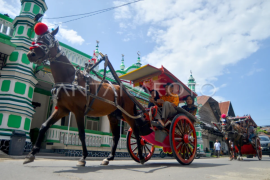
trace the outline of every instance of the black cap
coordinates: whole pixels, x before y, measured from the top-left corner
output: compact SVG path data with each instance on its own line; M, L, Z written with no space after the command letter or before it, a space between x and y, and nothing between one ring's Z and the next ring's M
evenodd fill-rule
M164 87L172 85L173 87L173 84L171 83L165 83L167 84L162 86Z

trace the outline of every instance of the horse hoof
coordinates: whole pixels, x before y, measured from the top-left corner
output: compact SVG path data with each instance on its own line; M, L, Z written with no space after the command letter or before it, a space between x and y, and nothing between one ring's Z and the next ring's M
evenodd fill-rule
M30 156L26 156L25 160L24 160L23 164L27 164L33 162L35 158L35 156L31 154Z
M106 159L104 159L101 164L102 165L108 165L109 163L110 162Z
M140 162L142 165L146 162L145 159L141 159L143 160L140 160Z
M86 161L78 161L76 166L80 167L84 167L86 163Z

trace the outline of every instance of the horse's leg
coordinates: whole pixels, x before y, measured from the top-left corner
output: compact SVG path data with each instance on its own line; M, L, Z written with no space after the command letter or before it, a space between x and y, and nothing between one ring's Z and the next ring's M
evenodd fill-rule
M29 154L25 157L25 162L24 160L23 164L26 164L34 161L35 157L35 154L39 152L41 144L44 138L44 136L46 132L49 128L52 125L60 119L68 114L68 111L61 108L62 109L58 108L60 109L54 111L52 115L48 118L46 122L45 122L41 125L38 137L34 146Z
M243 159L241 151L241 149L243 145L243 138L241 137L239 141L239 146L240 150L239 148L240 153L239 151L240 155L240 159L242 162Z
M108 116L110 123L110 125L112 133L113 144L112 146L110 155L102 161L101 165L108 165L110 160L111 161L115 159L114 158L116 150L120 137L120 129L118 125L118 120L115 116L109 115Z
M239 162L241 159L241 147L238 142L237 145L236 145L238 149L238 158L237 158Z
M241 148L239 146L239 140L235 140L234 144L238 149L238 154L236 159L239 161L240 161Z
M129 117L124 114L122 114L127 123L129 124L132 129L135 136L137 142L138 152L139 157L141 165L142 164L146 163L145 162L145 159L142 153L141 139L139 134L139 130L135 123L136 119L133 119Z
M133 130L134 132L135 137L137 142L138 150L138 154L140 159L140 163L143 164L145 163L145 159L143 155L142 156L142 151L141 140L140 142L141 139L139 135L139 130L137 126L135 126Z
M226 142L228 149L228 154L230 154L230 158L229 158L231 162L232 158L231 149L231 144L230 144L228 139L227 138Z
M235 161L237 158L237 154L235 149L236 143L236 142L237 141L233 140L233 149L234 157Z
M85 166L86 162L85 160L88 154L85 141L85 135L84 118L84 112L77 111L77 113L75 115L77 123L79 133L79 137L81 141L83 150L82 154L82 158L77 162L77 166Z

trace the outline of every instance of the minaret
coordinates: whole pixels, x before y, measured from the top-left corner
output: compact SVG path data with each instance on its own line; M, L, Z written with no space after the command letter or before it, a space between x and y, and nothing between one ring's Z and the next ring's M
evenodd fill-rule
M138 68L141 67L142 63L141 65L140 58L140 52L138 50L137 55L138 53L138 57L136 65Z
M5 130L3 131L10 133L14 130L19 130L27 133L27 140L29 143L29 133L31 126L32 116L35 112L33 107L32 102L35 86L38 82L35 76L34 72L36 65L28 61L27 53L35 36L36 36L33 30L35 23L34 19L37 14L43 14L47 10L47 6L44 0L21 0L21 5L22 5L20 14L15 18L13 22L14 30L14 34L11 40L16 46L15 50L11 54L8 58L5 67L1 70L0 87L1 85L0 94L0 101L1 105L0 110L0 128Z
M194 77L192 75L192 71L190 71L191 74L188 80L188 86L194 93L195 91L195 87L196 83Z
M120 67L121 70L123 71L125 69L124 60L124 54L122 54L122 58L121 62L122 60Z
M99 49L98 51L99 46L99 42L100 41L96 40L97 45L96 46L95 54L97 59L98 59L99 53Z
M204 153L204 149L202 137L202 130L200 124L201 123L195 123L195 126L197 138L197 147L201 148L200 149L200 152ZM190 76L188 80L188 85L189 89L190 89L194 92L196 93L196 88L195 90L196 83L195 79L192 75L192 71L190 71ZM195 116L199 121L200 119L199 111L202 105L197 103L197 99L195 96L194 101L194 105L198 106L197 107L197 111Z

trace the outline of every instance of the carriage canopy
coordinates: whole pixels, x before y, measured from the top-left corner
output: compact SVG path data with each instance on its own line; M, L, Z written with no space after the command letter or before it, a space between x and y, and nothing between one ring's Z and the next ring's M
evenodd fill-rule
M161 68L157 68L148 64L147 65L141 67L141 68L137 69L119 77L120 79L125 80L132 81L134 86L146 87L149 90L153 90L153 89L158 91L160 95L165 95L165 89L163 86L167 83L173 83L174 87L174 92L172 93L178 94L180 99L188 95L192 95L196 98L197 94L191 90L183 83L164 67L162 66Z

